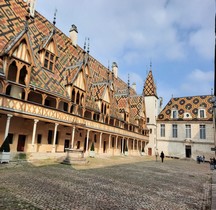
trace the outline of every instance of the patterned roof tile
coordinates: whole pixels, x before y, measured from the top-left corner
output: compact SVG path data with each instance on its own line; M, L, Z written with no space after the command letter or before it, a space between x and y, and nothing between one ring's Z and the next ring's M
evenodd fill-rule
M193 120L212 121L212 115L213 111L212 110L212 104L211 99L212 101L212 96L210 95L203 95L201 96L194 96L186 97L172 98L163 109L158 116L158 121L165 121L174 120L171 117L172 110L175 109L178 111L178 117L176 120L186 120L188 121ZM198 109L201 109L199 108L203 109L202 108L206 110L206 118L198 118ZM188 118L184 115L188 113Z

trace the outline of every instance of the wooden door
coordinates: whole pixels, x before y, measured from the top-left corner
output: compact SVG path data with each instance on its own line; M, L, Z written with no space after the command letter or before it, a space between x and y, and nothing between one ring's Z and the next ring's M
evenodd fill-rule
M148 155L151 156L152 154L152 148L148 148Z
M18 139L17 150L18 151L20 152L24 152L25 146L26 135L19 135Z

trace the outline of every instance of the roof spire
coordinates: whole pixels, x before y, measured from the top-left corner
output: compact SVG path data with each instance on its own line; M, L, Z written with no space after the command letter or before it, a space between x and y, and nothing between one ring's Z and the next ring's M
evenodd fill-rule
M143 91L143 95L146 96L155 96L157 97L156 85L154 81L153 75L151 70L150 70L144 84Z
M89 55L90 49L90 38L88 38L88 41L87 52Z
M56 21L57 10L56 8L54 14L53 24L55 27Z
M108 65L107 78L108 84L109 82L109 77L110 73L109 60L108 61Z
M27 9L27 15L24 17L26 18L25 23L25 29L27 32L28 28L28 22L30 18L30 4L29 2Z
M150 58L150 72L152 69L152 60Z
M86 40L87 38L85 36L84 48L84 52L86 49Z
M130 75L128 73L128 97L130 94Z

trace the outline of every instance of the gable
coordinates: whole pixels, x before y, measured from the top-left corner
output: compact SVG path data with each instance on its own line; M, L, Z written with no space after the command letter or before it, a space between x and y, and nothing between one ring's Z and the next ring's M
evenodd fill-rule
M104 93L104 95L102 99L108 103L110 103L110 97L109 90L107 87Z
M80 72L79 73L75 81L74 82L74 86L75 86L84 91L86 91L86 89L85 85L86 87L83 73L82 71Z
M46 49L50 51L51 53L56 54L57 54L55 48L55 44L53 40L50 40L52 41L48 44Z
M3 51L2 56L7 55L12 56L31 65L35 65L33 57L33 53L29 39L28 32L24 31L18 35L17 36L11 43L8 43L8 47Z
M31 58L29 50L25 39L23 39L13 52L12 55L15 57L28 63L31 63Z

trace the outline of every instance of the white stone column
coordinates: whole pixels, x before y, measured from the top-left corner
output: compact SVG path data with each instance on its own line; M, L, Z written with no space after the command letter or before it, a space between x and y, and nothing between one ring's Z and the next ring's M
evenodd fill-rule
M127 139L127 147L129 151L129 145L128 147L129 141L129 139Z
M75 130L75 126L73 126L72 131L71 144L71 148L75 147L74 146L74 142Z
M89 138L89 134L90 130L87 130L87 134L86 145L86 152L88 152Z
M35 119L34 120L33 130L32 139L32 146L31 150L32 152L36 152L35 147L33 146L35 146L34 142L35 144L35 140L36 132L37 124L39 120Z
M116 136L116 151L118 148L118 136Z
M102 133L101 131L100 135L99 148L98 153L102 152L101 151L102 139Z
M137 138L137 151L139 151L139 142Z
M59 124L55 123L55 127L53 141L52 152L55 153L56 147L55 142L56 144L56 142L57 128Z
M7 114L7 119L5 131L4 140L5 140L8 135L9 131L10 123L11 117L13 117L13 115L9 114Z

